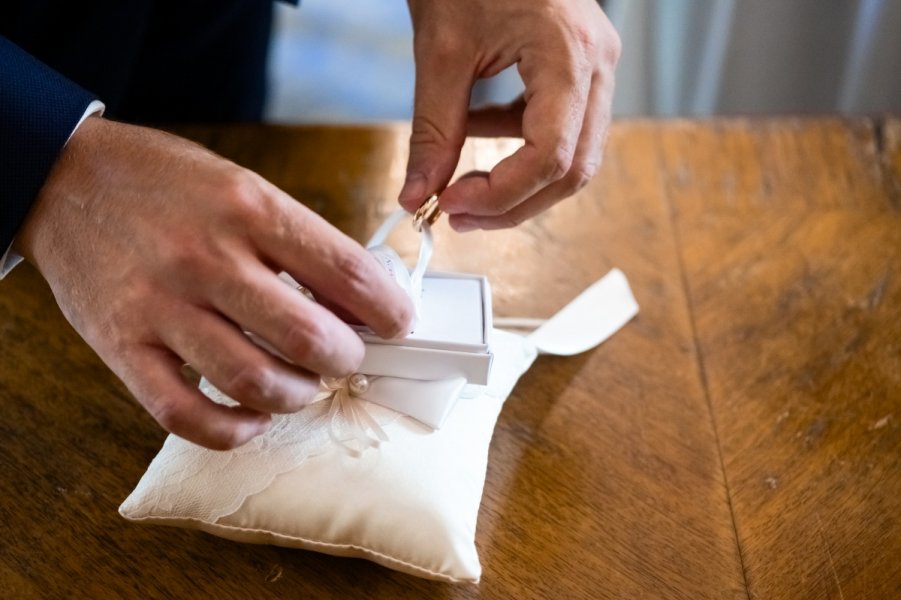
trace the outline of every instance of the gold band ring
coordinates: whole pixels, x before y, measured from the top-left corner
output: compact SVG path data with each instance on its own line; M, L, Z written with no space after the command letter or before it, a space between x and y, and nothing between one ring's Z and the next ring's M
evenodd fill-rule
M433 194L415 211L413 219L413 227L417 232L421 231L423 223L427 223L430 227L435 223L442 213L438 205L438 194Z

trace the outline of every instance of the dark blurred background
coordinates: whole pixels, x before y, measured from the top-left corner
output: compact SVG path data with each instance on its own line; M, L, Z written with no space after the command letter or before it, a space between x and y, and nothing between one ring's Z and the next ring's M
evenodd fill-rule
M869 114L901 111L901 0L607 0L607 12L623 38L624 50L618 73L614 112L619 116L830 113ZM276 27L270 64L272 92L267 113L270 122L367 122L410 118L413 83L411 28L404 0L303 0L300 9L276 2ZM503 102L517 96L522 86L515 71L510 70L479 85L474 92L475 102Z

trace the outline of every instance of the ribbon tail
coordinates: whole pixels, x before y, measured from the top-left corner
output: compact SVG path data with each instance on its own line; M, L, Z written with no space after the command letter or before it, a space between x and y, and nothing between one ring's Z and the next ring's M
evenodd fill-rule
M366 408L366 401L353 395L346 388L339 388L332 391L318 393L316 400L331 400L328 413L328 434L331 441L346 450L357 458L367 449L371 447L377 448L381 443L389 441L388 435Z
M336 425L340 414L343 403L343 395L340 390L335 392L329 410L329 436L332 442L348 451L352 456L357 457L361 456L362 452L346 442L338 435L338 429Z
M389 441L389 437L382 427L378 423L366 409L364 400L357 400L355 403L355 410L359 412L359 417L365 424L375 435L378 441L383 442ZM377 441L375 445L379 445Z
M378 447L380 441L367 433L367 425L365 422L364 415L369 416L361 405L359 401L351 396L345 406L346 410L349 414L353 432L356 436L357 441L363 446L363 450L372 447Z

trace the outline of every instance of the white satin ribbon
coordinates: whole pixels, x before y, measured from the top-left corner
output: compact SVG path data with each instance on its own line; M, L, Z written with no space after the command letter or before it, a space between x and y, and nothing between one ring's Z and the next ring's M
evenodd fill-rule
M398 209L391 214L376 231L365 246L386 268L398 284L406 291L414 305L417 319L419 318L422 292L422 280L433 253L434 243L430 225L423 221L420 232L420 246L417 262L413 270L409 271L394 250L385 243L392 230L409 215L404 209ZM394 262L398 263L395 268Z

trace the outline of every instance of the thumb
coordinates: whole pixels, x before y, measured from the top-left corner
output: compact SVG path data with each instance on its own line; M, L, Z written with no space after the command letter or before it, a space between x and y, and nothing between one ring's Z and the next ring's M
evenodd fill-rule
M408 211L415 211L432 193L438 193L446 187L456 168L465 138L470 96L474 73L465 67L465 61L428 47L423 47L416 55L416 79L410 150L405 183L399 196L400 205Z

